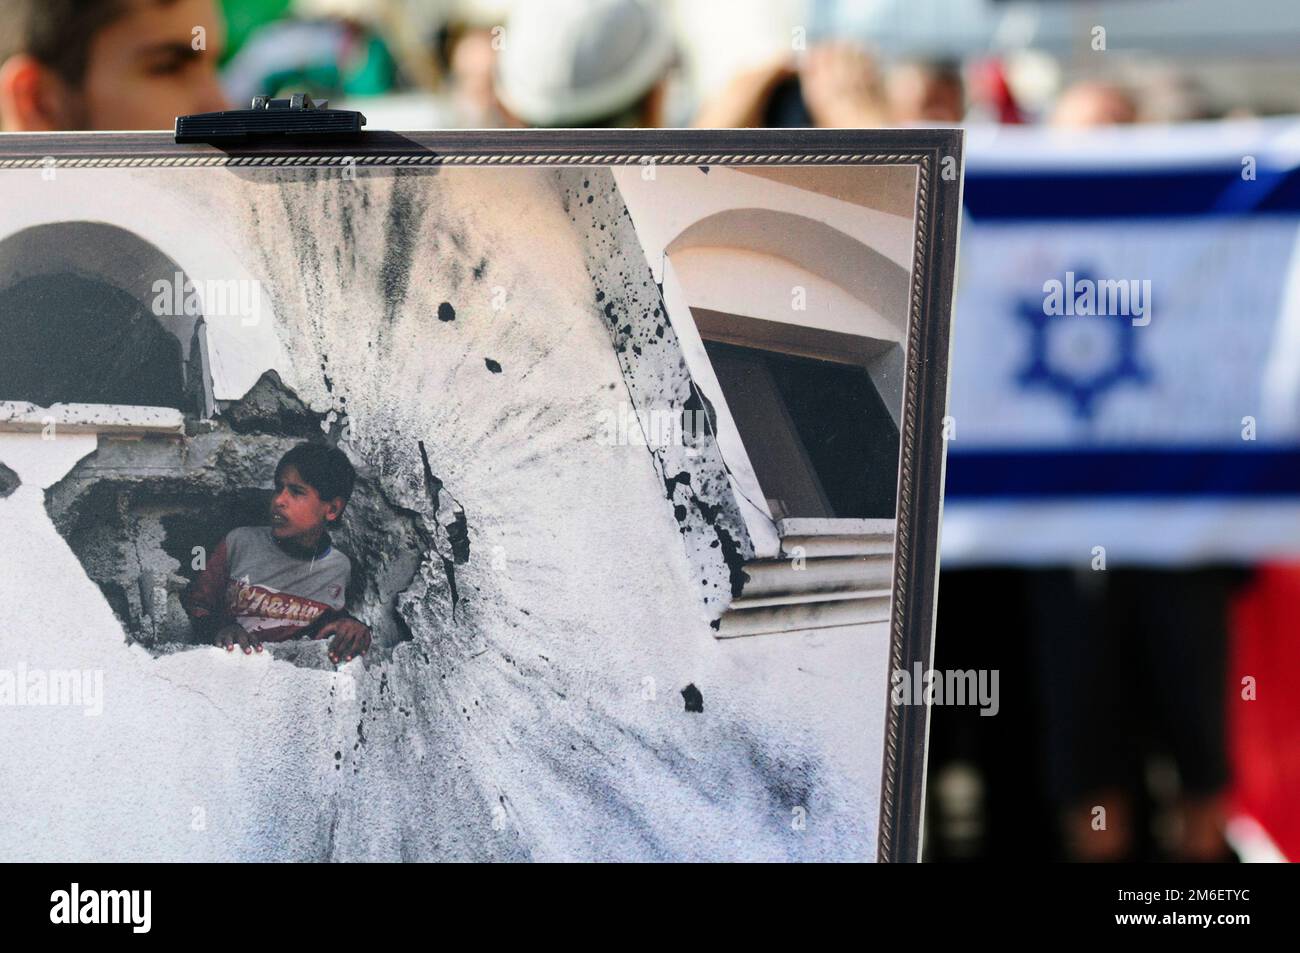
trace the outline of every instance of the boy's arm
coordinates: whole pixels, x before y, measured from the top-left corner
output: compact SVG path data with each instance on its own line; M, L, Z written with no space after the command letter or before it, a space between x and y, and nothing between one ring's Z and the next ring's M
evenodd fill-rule
M335 663L349 661L357 655L362 655L369 649L372 639L371 630L359 620L340 610L339 615L321 626L311 638L320 639L333 636L328 647L330 660Z
M369 649L372 639L372 633L368 626L347 612L346 606L324 613L311 627L314 631L308 636L316 640L332 636L328 649L330 660L335 663L350 661L353 657L364 654ZM345 580L344 591L348 590L351 579L351 570L350 566Z
M213 641L220 630L234 621L227 614L225 602L228 580L229 558L226 541L224 537L207 560L205 567L181 595L181 603L203 641Z

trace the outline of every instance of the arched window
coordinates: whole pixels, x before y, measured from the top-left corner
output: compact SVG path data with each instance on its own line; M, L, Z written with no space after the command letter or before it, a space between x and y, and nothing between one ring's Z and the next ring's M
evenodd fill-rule
M129 231L104 223L77 221L34 226L0 240L0 401L29 402L45 408L57 403L129 405L172 408L200 416L209 416L213 406L202 317L184 292L188 280L178 265L158 248ZM158 282L172 290L160 297Z

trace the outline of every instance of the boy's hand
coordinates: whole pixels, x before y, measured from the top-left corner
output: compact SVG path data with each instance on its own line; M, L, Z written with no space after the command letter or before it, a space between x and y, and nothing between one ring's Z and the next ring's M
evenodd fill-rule
M216 634L215 643L218 647L223 647L228 651L233 651L235 644L239 645L245 654L250 654L254 651L263 652L263 645L246 631L243 627L235 623L229 623L221 628Z
M333 636L328 648L330 661L334 663L349 661L357 655L365 654L371 643L371 630L357 619L346 617L325 623L313 638L320 639Z

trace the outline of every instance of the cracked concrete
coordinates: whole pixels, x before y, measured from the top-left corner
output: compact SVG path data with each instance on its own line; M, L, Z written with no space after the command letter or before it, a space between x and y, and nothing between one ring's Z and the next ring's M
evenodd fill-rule
M128 638L160 654L195 645L195 633L178 597L224 534L236 526L264 524L276 461L286 450L305 439L321 438L323 429L342 430L347 418L313 412L271 372L266 373L243 400L226 405L215 420L190 425L198 432L184 440L154 437L126 440L101 436L97 450L46 492L47 507L53 520L122 623ZM429 500L419 510L392 504L380 478L363 461L353 459L359 473L354 493L334 538L355 567L347 595L349 609L372 628L375 643L369 660L386 657L395 645L412 637L407 623L397 601L414 582L422 561L435 556L447 577L441 583L455 603L454 564L468 559L464 512L429 470ZM311 667L330 667L322 643L295 641L267 646L275 657Z

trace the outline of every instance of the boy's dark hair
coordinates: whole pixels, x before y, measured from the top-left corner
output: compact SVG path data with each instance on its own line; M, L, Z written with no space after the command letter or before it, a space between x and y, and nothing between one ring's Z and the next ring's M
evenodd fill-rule
M71 86L78 87L82 84L88 66L91 46L96 35L126 14L137 0L0 0L0 63L15 55L27 54L52 70ZM143 0L165 6L175 0Z
M354 487L356 476L354 467L341 450L323 443L308 442L297 445L285 453L277 465L275 475L277 480L287 466L294 466L305 482L315 488L322 500L330 500L341 496L346 507Z

